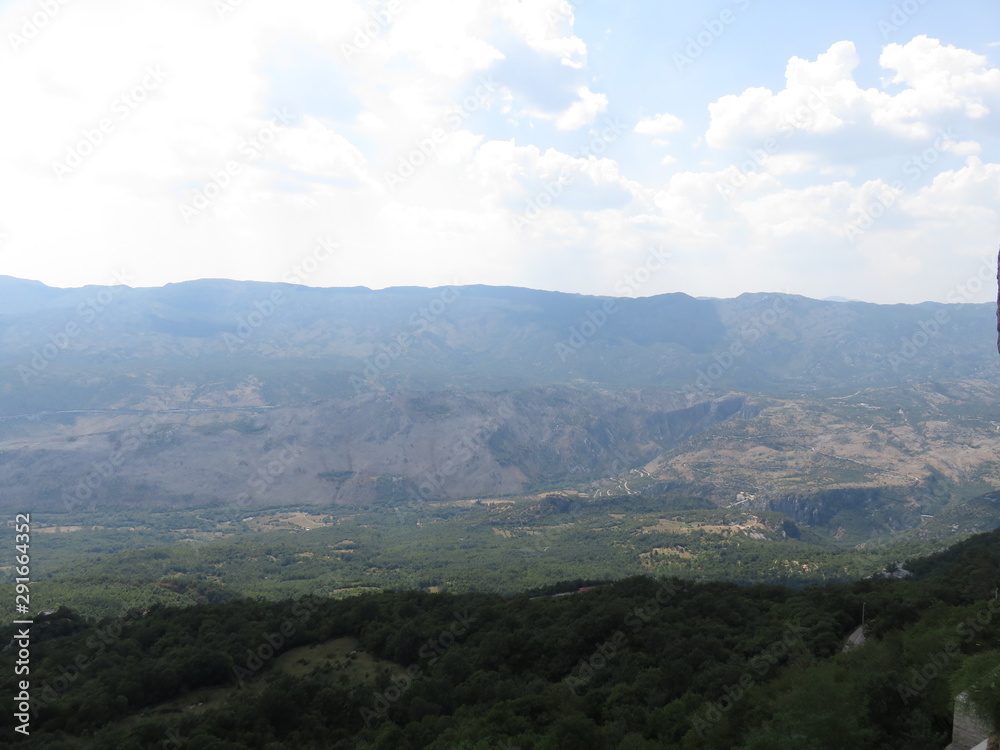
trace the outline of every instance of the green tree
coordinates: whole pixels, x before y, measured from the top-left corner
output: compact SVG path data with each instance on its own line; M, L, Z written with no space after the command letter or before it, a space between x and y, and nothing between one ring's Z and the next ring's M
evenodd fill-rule
M956 695L965 694L968 698L968 705L977 716L992 727L995 734L1000 733L1000 650L991 650L967 657L952 679L952 688Z

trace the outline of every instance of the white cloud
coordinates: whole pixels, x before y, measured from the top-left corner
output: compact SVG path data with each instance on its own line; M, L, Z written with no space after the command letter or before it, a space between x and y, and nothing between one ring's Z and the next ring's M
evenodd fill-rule
M458 7L444 0L405 1L388 21L361 1L288 0L280 14L259 3L243 3L223 19L198 0L149 5L97 0L64 6L49 27L16 55L1 49L0 101L18 102L31 117L8 117L0 150L0 234L0 272L62 284L105 283L122 267L144 286L195 277L278 278L322 236L333 235L344 249L307 283L372 286L484 282L607 294L614 280L635 269L651 244L670 248L672 264L639 292L726 295L796 283L795 292L896 301L893 272L913 273L906 295L939 299L955 257L968 259L995 243L1000 173L988 135L1000 85L984 57L923 37L885 48L880 59L888 79L877 88L862 89L853 79L861 61L852 42L837 42L814 60L790 59L783 89L747 88L710 104L708 131L684 149L670 148L666 137L696 120L663 112L671 103L635 103L648 116L590 159L577 156L617 93L607 77L588 69L587 46L574 29L574 6L562 0L473 0ZM907 179L899 165L924 153L930 135L954 122L955 133L877 222L852 244L843 229L894 179ZM448 116L481 85L477 80L503 69L507 54L549 63L543 84L504 81L456 123ZM51 171L106 116L114 126L61 183ZM177 207L218 178L230 161L239 167L204 210L185 223ZM151 64L168 73L123 119L112 109L117 98L139 86ZM526 227L514 223L562 175L566 185ZM870 174L854 147L896 158L886 174ZM573 94L545 113L526 111L556 90ZM240 145L271 127L275 135L249 158ZM391 190L384 177L409 160L412 174ZM38 7L31 0L0 16L0 28ZM269 110L290 103L291 122L277 127ZM752 158L770 136L779 146L761 160Z
M785 134L797 130L816 132L829 132L843 125L843 120L834 113L836 102L850 96L853 92L845 92L844 83L853 84L849 74L859 63L853 42L838 42L812 62L793 57L786 67L786 88L776 94L763 87L751 88L738 95L726 95L710 105L711 123L705 136L708 146L719 148L735 143L742 143Z
M978 154L982 152L982 148L981 144L975 141L948 141L942 144L942 149L947 152L960 156L966 156L974 154Z
M979 157L973 155L968 157L965 165L957 169L943 171L935 176L930 185L924 187L910 199L903 202L903 206L915 221L932 221L956 228L964 225L980 227L996 226L1000 214L995 206L1000 195L1000 164L983 163Z
M577 91L578 99L567 110L555 117L556 127L560 130L574 130L593 122L598 114L607 110L608 98L604 93L594 93L586 86L581 86Z
M832 233L839 229L842 222L838 221L838 215L845 200L853 190L847 182L837 182L826 185L819 185L797 190L786 189L777 191L739 203L737 208L757 236L765 239L809 236L814 233Z
M941 44L939 40L920 35L904 45L889 44L878 59L883 68L895 73L886 80L885 86L906 86L896 93L872 88L861 89L852 76L860 61L852 41L837 42L813 62L793 56L786 68L784 89L776 93L766 88L750 88L737 95L725 95L710 105L711 123L706 134L706 143L714 148L751 144L772 137L786 138L795 131L813 134L852 133L858 138L881 144L880 138L925 139L939 127L935 119L942 114L979 119L990 113L985 100L1000 91L1000 69L988 68L985 56Z
M366 111L360 113L357 118L357 123L360 128L371 131L381 131L388 127L387 123L379 116L372 112Z
M572 34L561 33L565 29L571 29L575 20L573 6L566 0L537 0L533 2L520 2L516 0L503 0L498 7L503 18L507 20L513 30L534 50L559 57L561 64L571 68L583 68L586 63L587 47L583 40Z
M901 120L908 117L924 117L932 113L947 111L959 112L970 118L978 119L988 114L989 110L983 100L985 93L995 95L1000 85L1000 69L988 68L987 57L949 45L942 45L940 41L922 35L916 37L905 45L891 44L884 49L879 61L883 68L895 71L889 82L904 84L910 87L892 98L894 107L889 112Z
M486 40L489 32L487 15L480 12L480 2L455 3L450 0L407 0L405 9L393 23L386 39L391 57L403 56L419 62L431 74L453 79L460 79L475 71L483 70L494 62L503 58L503 54Z
M668 113L663 113L641 120L635 127L633 131L640 134L653 135L661 135L667 133L679 131L683 128L683 121L676 116Z
M301 127L285 128L279 132L275 151L282 157L286 167L305 176L348 178L361 182L371 182L366 160L362 153L344 137L325 126L313 117L306 117Z

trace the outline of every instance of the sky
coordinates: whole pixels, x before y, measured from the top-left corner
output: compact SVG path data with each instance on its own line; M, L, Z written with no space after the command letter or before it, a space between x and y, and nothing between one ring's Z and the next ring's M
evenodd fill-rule
M648 296L672 292L715 297L770 291L888 303L987 301L995 296L995 262L1000 230L1000 9L995 0L845 0L835 4L780 0L523 0L281 0L0 0L0 273L62 287L101 284L152 286L200 278L285 281L323 287L488 284L611 296Z

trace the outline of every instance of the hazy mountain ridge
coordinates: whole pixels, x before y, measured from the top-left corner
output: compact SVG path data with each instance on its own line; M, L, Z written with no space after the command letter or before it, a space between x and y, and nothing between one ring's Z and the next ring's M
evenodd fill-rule
M6 375L1 386L5 413L24 413L46 408L95 408L137 404L158 386L223 384L222 392L242 389L250 377L258 379L263 403L278 405L391 389L499 390L562 383L586 383L607 387L685 388L698 393L714 390L807 391L993 376L996 362L988 342L996 322L990 305L875 305L851 302L824 302L784 294L748 294L732 300L698 300L683 294L620 299L484 286L427 289L321 289L282 284L204 280L151 289L116 287L57 290L7 278L0 322L0 365ZM74 387L82 377L91 381L87 390Z
M0 362L3 366L0 475L10 487L9 503L52 506L101 502L200 504L407 502L426 497L465 498L573 487L587 493L635 492L655 481L698 486L719 503L753 502L764 508L808 506L813 517L833 518L835 511L812 508L810 497L825 490L867 488L911 509L887 526L912 526L926 510L921 487L940 479L937 506L988 491L1000 483L997 399L992 305L891 305L822 301L784 294L746 294L730 300L698 299L682 294L620 299L501 287L319 289L283 284L205 280L149 289L94 287L68 291L4 277L0 282Z

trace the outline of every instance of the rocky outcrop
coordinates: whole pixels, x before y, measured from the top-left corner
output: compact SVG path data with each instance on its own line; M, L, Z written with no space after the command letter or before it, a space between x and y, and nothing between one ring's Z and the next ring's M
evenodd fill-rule
M788 516L797 523L815 526L824 526L830 523L837 514L845 510L856 510L877 497L879 490L853 489L824 491L806 495L800 494L787 494L761 501L765 509L779 512Z
M953 722L952 741L945 750L978 750L981 744L982 750L986 750L991 728L974 714L967 705L967 695L963 694L956 699Z

